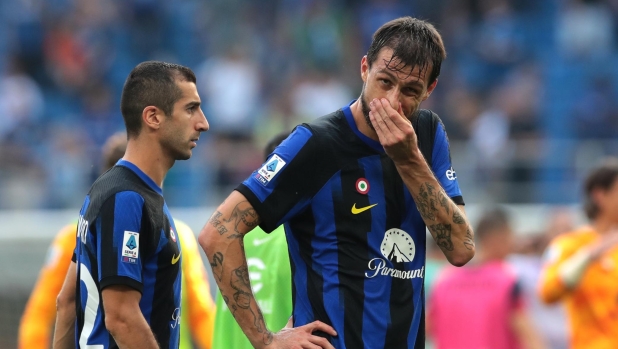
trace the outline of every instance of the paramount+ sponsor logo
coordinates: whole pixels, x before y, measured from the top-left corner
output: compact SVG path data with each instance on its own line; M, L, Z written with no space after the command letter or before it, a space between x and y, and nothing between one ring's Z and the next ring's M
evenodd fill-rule
M389 260L394 263L405 263L413 261L415 254L415 245L413 240L408 233L400 229L394 228L386 232L380 247L381 252L384 258L373 258L368 263L368 271L364 273L367 278L373 278L380 275L403 279L424 278L424 265L421 269L407 270L402 270L389 267L386 260Z

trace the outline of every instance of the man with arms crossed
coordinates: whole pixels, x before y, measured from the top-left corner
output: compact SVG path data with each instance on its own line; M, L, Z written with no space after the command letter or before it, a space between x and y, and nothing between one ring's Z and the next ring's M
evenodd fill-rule
M367 55L362 58L360 66L363 88L360 98L349 105L311 123L298 126L262 167L238 187L218 208L203 229L198 240L206 252L222 295L246 335L256 348L424 348L424 309L423 280L425 256L426 226L450 263L461 267L474 256L473 233L462 209L463 201L451 163L447 139L443 126L435 114L430 114L436 125L434 134L418 139L413 125L421 113L420 105L435 88L445 52L441 37L433 26L421 20L405 17L384 24L375 34ZM257 225L269 232L283 223L285 227L292 267L293 287L293 328L271 333L268 329L251 290L243 246L243 235ZM421 150L433 138L431 160L424 158Z
M162 186L165 176L176 160L189 160L201 132L208 131L208 124L200 107L200 98L197 92L195 75L190 69L179 65L160 62L144 62L135 67L127 79L122 92L121 107L128 138L126 153L119 163L96 180L87 196L80 212L74 262L70 265L64 285L58 297L58 312L54 337L54 348L121 348L125 349L178 348L180 335L181 250L175 225L162 195ZM67 302L74 293L76 299L75 303Z

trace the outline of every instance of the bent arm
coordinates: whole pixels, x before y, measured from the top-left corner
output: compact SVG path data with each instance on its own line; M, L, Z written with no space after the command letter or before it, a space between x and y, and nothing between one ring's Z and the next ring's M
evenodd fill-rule
M267 329L263 315L255 299L250 283L248 269L243 240L245 234L258 225L260 220L256 212L244 196L237 191L233 191L227 199L221 204L201 231L198 241L208 257L214 276L224 300L239 325L251 343L256 348L262 348L271 343L274 335Z
M141 293L135 289L122 285L111 285L102 290L103 305L105 313L105 326L112 336L120 348L127 349L139 348L142 349L158 349L159 347L153 334L141 311L139 304L141 297Z
M76 307L75 303L76 295L76 262L71 262L66 275L64 283L56 301L57 314L53 340L53 349L71 349L75 348L75 331Z
M397 169L415 201L420 214L432 236L450 263L456 266L462 266L472 259L475 253L474 234L466 216L463 205L456 205L448 196L430 169L418 148L416 154L408 164L396 164Z

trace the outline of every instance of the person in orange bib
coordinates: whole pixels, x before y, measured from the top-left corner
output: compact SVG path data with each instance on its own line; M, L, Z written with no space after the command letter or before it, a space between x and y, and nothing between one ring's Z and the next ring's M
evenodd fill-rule
M20 323L18 338L18 349L47 349L51 347L51 341L53 325L56 317L56 298L63 284L75 246L76 221L62 228L57 234L49 248L47 257L27 304ZM210 294L210 288L204 265L198 250L196 238L191 228L179 220L174 220L180 238L183 258L182 263L182 299L183 315L181 319L181 334L180 349L187 349L194 348L192 341L198 349L211 349L214 328L215 314L215 304ZM112 167L124 154L126 147L126 134L121 132L110 136L103 148L103 155L104 159L103 172Z
M564 301L568 312L570 329L570 344L572 349L618 349L618 158L611 158L590 172L584 184L585 212L591 223L572 232L558 236L550 244L545 253L545 265L539 283L539 295L544 302L549 303Z

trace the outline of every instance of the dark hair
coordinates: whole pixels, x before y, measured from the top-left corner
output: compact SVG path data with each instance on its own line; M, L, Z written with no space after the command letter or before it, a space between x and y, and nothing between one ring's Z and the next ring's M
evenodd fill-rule
M267 160L269 155L276 149L276 147L288 137L290 133L288 132L282 132L273 137L267 144L264 149L264 159Z
M388 68L395 71L399 71L408 66L413 67L418 66L421 71L426 70L430 64L432 69L429 75L428 85L432 84L439 76L442 62L446 57L446 51L441 36L433 25L425 21L410 17L403 17L389 21L381 26L374 34L372 42L367 53L367 59L369 67L375 62L381 49L385 47L390 47L393 51L393 55L391 59L387 64ZM395 67L390 65L395 61L399 61Z
M182 93L176 82L177 80L196 83L196 77L192 70L186 67L176 64L154 61L149 61L138 64L131 72L124 85L121 100L121 112L123 116L128 136L130 138L137 136L140 132L142 123L141 118L143 110L148 106L154 106L162 110L166 116L170 116L173 110L173 106L180 97Z
M496 208L491 210L484 213L478 222L475 230L475 234L478 241L482 241L486 237L494 233L501 232L509 228L509 219L508 214L504 210L500 208Z
M103 164L101 173L106 171L115 165L118 160L123 157L126 151L127 145L127 136L125 132L117 132L108 138L103 146L102 150Z
M600 209L591 194L596 190L600 189L606 191L610 189L618 177L618 158L614 158L612 157L605 160L598 166L589 173L584 183L584 190L585 198L584 209L588 218L592 220L598 216Z

